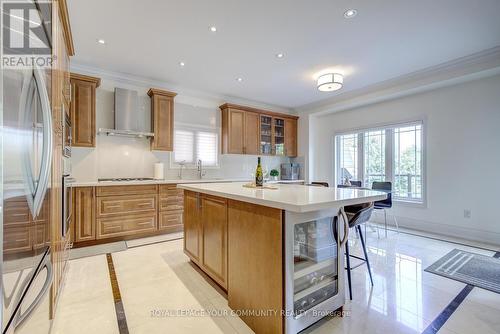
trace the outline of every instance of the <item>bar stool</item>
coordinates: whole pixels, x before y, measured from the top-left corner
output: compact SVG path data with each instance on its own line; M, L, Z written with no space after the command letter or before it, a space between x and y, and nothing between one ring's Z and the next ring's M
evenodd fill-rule
M382 191L387 193L387 198L384 200L374 202L374 208L377 210L384 210L384 224L385 236L387 239L387 211L385 210L392 208L392 182L372 182L372 190ZM395 221L396 230L399 234L399 226L395 215L393 215L394 223Z
M370 218L374 208L374 203L364 203L364 204L348 206L344 208L348 221L349 228L354 228L358 231L364 255L364 258L363 258L350 254L348 242L345 244L346 256L347 273L349 290L350 299L352 300L351 270L356 268L366 263L371 284L373 287L373 280L368 256L366 246L361 227L361 224L367 223ZM361 263L351 268L350 261L350 257L352 257L362 261Z
M349 249L348 242L345 243L346 255L346 260L348 281L350 300L352 300L351 270L356 268L366 263L370 279L371 284L373 287L373 280L364 238L361 229L361 224L364 224L368 222L374 209L374 203L370 202L357 205L345 206L344 211L348 221L349 228L355 228L359 234L365 258L363 258L350 254ZM363 262L353 267L350 264L350 257L352 257L362 261ZM311 182L310 186L322 186L327 187L330 185L326 182ZM335 238L337 241L337 234L336 229L334 229ZM337 222L340 217L335 217L335 222Z

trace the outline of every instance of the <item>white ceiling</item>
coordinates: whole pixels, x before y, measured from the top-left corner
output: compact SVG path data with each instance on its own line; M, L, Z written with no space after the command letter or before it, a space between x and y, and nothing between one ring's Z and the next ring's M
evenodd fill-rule
M330 98L336 94L354 90L500 45L500 0L494 0L377 0L209 0L68 0L70 18L76 52L74 63L161 80L176 86L222 95L238 97L289 108L295 108ZM339 92L320 92L315 88L314 74L326 68L331 68L345 75L344 86ZM358 9L358 16L346 20L342 14L349 8ZM283 52L285 56L282 60L274 57L277 52ZM212 24L219 30L214 34L208 30ZM107 42L103 47L95 41L101 38ZM179 65L180 60L187 64L183 69ZM239 77L244 78L241 83L235 80Z

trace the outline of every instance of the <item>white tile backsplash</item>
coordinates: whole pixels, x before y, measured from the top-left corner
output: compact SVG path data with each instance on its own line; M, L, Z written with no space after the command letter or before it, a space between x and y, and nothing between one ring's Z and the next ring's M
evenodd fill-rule
M178 169L170 169L170 152L151 151L149 140L145 138L133 138L101 135L97 135L95 149L74 147L72 151L72 174L79 182L94 181L100 178L123 177L153 177L155 162L163 162L165 166L165 179L174 179L178 177ZM194 125L220 129L220 111L217 105L192 105L175 102L175 122L184 125ZM212 169L206 169L206 178L250 178L256 167L257 157L246 155L220 155L220 168ZM114 87L123 85L104 79L102 85L96 92L96 128L114 128ZM150 122L150 98L146 95L147 87L124 87L137 90L139 99L139 113L143 114L144 122ZM271 157L262 157L263 167L269 170L273 168L279 169L281 162L288 162L289 158ZM197 178L197 170L187 169L183 171L183 178Z

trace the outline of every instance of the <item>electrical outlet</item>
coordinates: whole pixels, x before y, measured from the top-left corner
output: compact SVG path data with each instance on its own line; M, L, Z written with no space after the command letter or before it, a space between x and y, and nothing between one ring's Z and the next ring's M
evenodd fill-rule
M464 218L470 219L471 217L471 210L469 209L464 209Z

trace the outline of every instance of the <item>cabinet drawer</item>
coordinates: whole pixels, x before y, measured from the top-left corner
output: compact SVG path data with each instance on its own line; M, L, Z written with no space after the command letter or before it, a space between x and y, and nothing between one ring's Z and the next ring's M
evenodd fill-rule
M159 215L159 229L164 231L173 232L182 231L183 229L183 224L182 219L183 211L181 210L176 210L178 211L173 211L161 212Z
M183 196L181 197L175 196L169 197L171 196L167 197L160 197L159 204L160 211L175 210L182 210L183 208L183 200L184 202Z
M157 185L125 185L123 186L105 186L97 187L97 196L107 196L114 195L121 196L125 195L144 194L157 194Z
M22 201L12 200L6 200L4 210L4 225L19 223L28 223L30 219L30 216L28 204L26 200Z
M176 194L183 195L183 189L181 189L177 188L177 184L161 184L163 185L159 185L159 192L162 194Z
M156 211L156 203L157 195L131 195L127 196L119 196L97 197L97 214L99 217L113 215L148 212L151 211Z
M27 224L23 226L4 226L4 252L7 253L17 252L24 251L28 251L32 249L30 239L30 226L31 225Z
M148 215L131 215L116 217L101 218L97 220L97 239L101 239L119 236L131 235L140 232L156 231L156 214L150 214Z

